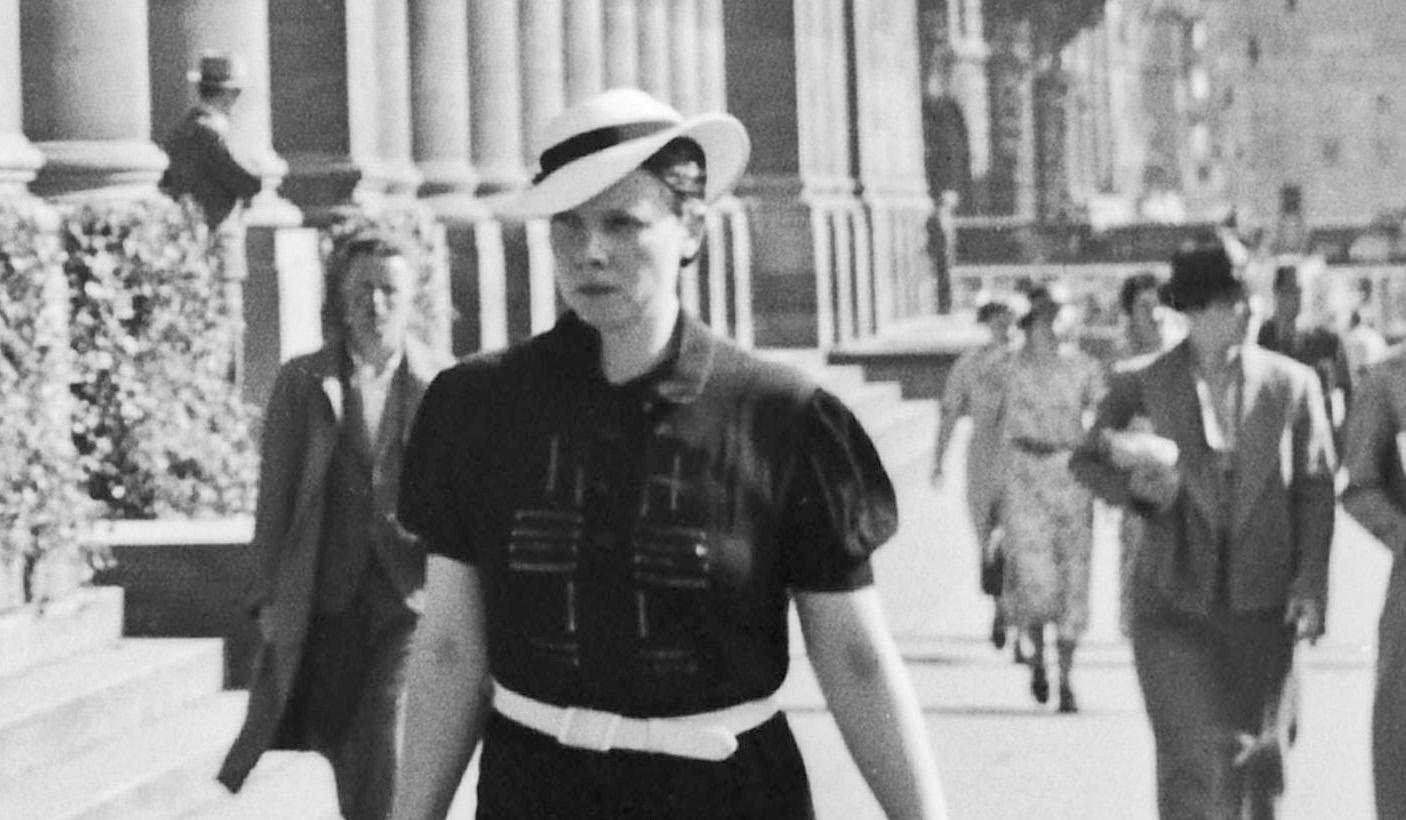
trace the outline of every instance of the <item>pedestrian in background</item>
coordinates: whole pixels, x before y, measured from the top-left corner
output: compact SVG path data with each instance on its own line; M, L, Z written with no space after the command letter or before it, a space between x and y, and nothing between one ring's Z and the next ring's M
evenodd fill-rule
M814 815L805 767L787 721L773 697L788 671L788 605L794 600L812 667L854 759L889 818L946 818L944 799L918 704L882 615L869 557L896 529L895 493L868 436L841 402L796 371L751 356L681 310L677 283L703 247L707 203L728 192L743 172L751 141L740 122L722 113L688 118L637 89L614 89L584 100L549 122L535 184L499 205L512 214L549 217L558 291L568 310L553 329L506 351L475 357L437 378L425 399L407 454L401 509L407 524L428 540L427 609L412 664L405 776L395 804L399 820L443 817L481 740L477 811L482 818L808 818Z
M330 339L320 351L290 360L279 371L265 416L254 539L255 569L250 598L260 633L246 721L218 776L223 784L237 791L263 751L273 747L321 752L332 764L341 811L348 820L382 820L389 815L403 724L405 666L423 597L424 553L421 541L401 526L397 514L400 473L408 431L430 380L444 362L407 334L415 283L412 252L396 239L372 230L348 236L328 264L324 318Z
M261 191L262 179L235 156L228 139L231 113L242 93L244 69L241 62L232 55L210 54L201 57L198 68L190 72L189 80L196 85L198 101L183 117L161 144L170 161L159 183L161 190L177 200L188 195L199 205L213 238L225 224L240 203L245 203Z
M1049 700L1049 685L1045 658L1046 628L1052 628L1056 641L1059 676L1059 712L1070 713L1078 711L1072 676L1076 647L1088 625L1092 540L1093 498L1087 489L1073 481L1068 469L1069 457L1085 436L1085 417L1101 397L1104 381L1099 363L1078 350L1062 344L1056 325L1063 307L1046 286L1036 286L1029 291L1029 308L1019 321L1025 336L1024 346L1010 357L1002 424L1009 462L1000 510L1005 569L1001 605L1011 625L1028 637L1031 694L1041 705Z
M1372 747L1375 798L1378 818L1406 817L1406 561L1402 557L1406 552L1406 475L1403 471L1406 439L1406 351L1399 350L1368 371L1359 388L1347 425L1343 460L1348 477L1342 497L1343 508L1393 553L1393 566L1378 627L1376 686L1372 722Z
M1381 332L1364 319L1360 306L1349 311L1347 319L1347 328L1343 335L1343 346L1351 377L1351 383L1354 394L1369 369L1388 354L1389 345Z
M965 416L973 419L967 448L965 493L969 515L976 537L984 592L993 597L994 612L990 639L998 649L1005 647L1008 626L1000 605L1000 588L991 583L992 570L999 565L997 535L999 503L1006 485L1006 457L1001 425L1011 348L1011 329L1014 318L1012 308L1001 300L991 299L977 308L976 319L990 334L982 344L960 354L948 375L939 407L939 421L931 477L933 485L941 489L944 477L944 459L958 421Z
M1132 636L1134 660L1156 744L1158 802L1161 818L1267 819L1275 815L1294 718L1293 699L1289 692L1296 639L1316 640L1323 630L1329 549L1334 526L1334 450L1319 383L1307 366L1245 342L1249 316L1245 286L1223 248L1183 251L1174 258L1167 296L1188 321L1188 337L1169 351L1114 376L1091 433L1072 461L1073 473L1101 497L1144 518L1144 534L1135 558ZM1128 431L1133 418L1148 418L1152 433Z
M1351 401L1353 376L1343 338L1333 327L1306 315L1303 309L1305 269L1296 263L1276 266L1273 282L1274 312L1259 328L1256 342L1263 348L1284 354L1312 368L1318 377L1336 442L1341 444L1341 433Z

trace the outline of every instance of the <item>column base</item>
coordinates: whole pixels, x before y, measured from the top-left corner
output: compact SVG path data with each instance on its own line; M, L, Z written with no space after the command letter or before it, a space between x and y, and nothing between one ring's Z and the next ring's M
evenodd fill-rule
M421 161L417 166L423 178L418 193L421 198L428 198L448 194L472 194L477 180L476 173L470 164L463 160L451 159Z
M852 178L778 175L745 177L736 195L747 204L750 236L766 239L750 243L754 342L759 347L782 346L827 347L853 337L868 297L860 298L868 283L854 284L856 269L867 258L868 236Z
M21 134L0 134L0 197L18 196L28 194L27 187L44 163L44 156Z
M168 163L167 156L152 142L145 140L98 140L94 141L51 141L36 143L45 160L30 186L33 193L41 196L56 197L95 191L111 191L153 192Z

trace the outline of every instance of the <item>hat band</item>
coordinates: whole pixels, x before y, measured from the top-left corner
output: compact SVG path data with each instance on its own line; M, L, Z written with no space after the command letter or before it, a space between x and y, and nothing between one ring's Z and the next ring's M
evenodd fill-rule
M541 170L532 180L533 184L537 184L560 168L574 161L625 142L650 136L680 124L675 121L648 121L596 129L582 133L561 142L543 151L540 161Z

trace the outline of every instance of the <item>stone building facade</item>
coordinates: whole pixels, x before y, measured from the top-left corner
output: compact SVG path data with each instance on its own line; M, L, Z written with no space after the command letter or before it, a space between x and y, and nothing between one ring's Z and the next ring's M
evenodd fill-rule
M550 325L557 311L544 224L500 223L484 206L483 197L525 184L539 147L533 139L543 122L564 106L611 85L639 85L689 113L728 108L749 124L756 144L750 174L717 214L704 264L684 289L687 303L725 332L748 344L832 345L867 334L926 307L918 293L930 277L924 226L933 208L922 169L922 129L915 0L798 0L788 3L711 0L102 0L0 0L0 196L138 195L152 191L166 160L155 143L192 101L185 71L208 50L236 53L250 68L249 85L233 116L233 140L265 179L265 189L246 219L269 264L278 267L279 232L324 224L343 212L408 202L427 206L443 226L457 317L453 335L456 352L503 345ZM261 275L254 258L249 288L288 286L289 275ZM250 293L249 304L268 309L279 300Z
M1189 151L1201 117L1193 89L1204 70L1203 57L1192 42L1203 15L1202 0L921 0L920 9L927 174L932 191L957 191L966 225L1020 225L1061 222L1100 226L1148 221L1177 221L1204 216L1188 213L1187 200L1204 201Z
M1250 0L1234 3L1220 0L1207 22L1206 48L1214 65L1208 97L1213 114L1212 151L1225 160L1225 193L1247 224L1280 233L1281 223L1301 222L1306 229L1360 227L1391 211L1399 224L1406 200L1406 131L1401 128L1406 92L1406 16L1397 0ZM1282 250L1297 250L1285 235Z

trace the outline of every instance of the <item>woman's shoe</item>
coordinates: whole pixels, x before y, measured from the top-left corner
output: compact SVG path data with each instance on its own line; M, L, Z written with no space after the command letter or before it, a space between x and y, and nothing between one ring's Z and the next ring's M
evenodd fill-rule
M1059 694L1058 712L1068 714L1078 713L1078 708L1076 699L1071 687L1066 684L1061 684Z
M1047 677L1046 670L1043 665L1037 665L1032 667L1032 676L1030 685L1032 694L1037 703L1043 704L1047 703L1049 696L1049 683Z

